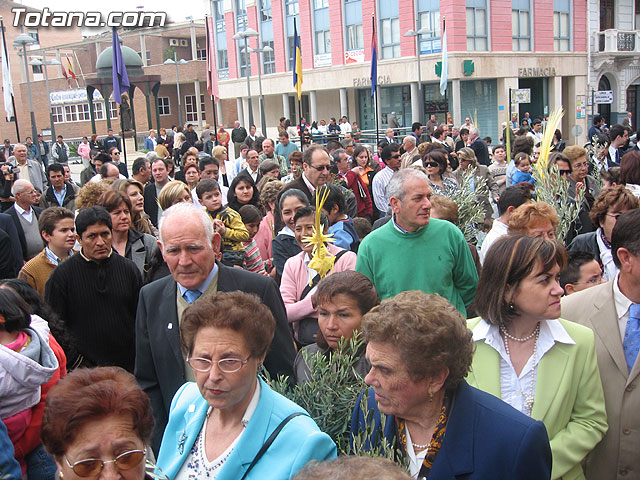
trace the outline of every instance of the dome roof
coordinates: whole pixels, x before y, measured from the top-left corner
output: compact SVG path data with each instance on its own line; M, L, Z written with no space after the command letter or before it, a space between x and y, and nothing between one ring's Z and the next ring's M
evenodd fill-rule
M122 56L127 67L135 67L142 68L143 64L141 57L132 48L122 45L121 46ZM103 69L107 69L111 70L112 66L112 47L110 46L102 51L97 58L96 67L97 70Z

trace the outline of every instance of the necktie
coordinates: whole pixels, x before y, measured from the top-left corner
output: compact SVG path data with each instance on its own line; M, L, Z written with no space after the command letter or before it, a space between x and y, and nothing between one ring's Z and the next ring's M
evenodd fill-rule
M623 341L623 348L629 372L630 372L635 362L639 352L640 346L640 304L632 304L629 313L629 318L627 324Z
M188 303L191 304L197 300L202 294L199 290L187 290L184 294L183 296Z

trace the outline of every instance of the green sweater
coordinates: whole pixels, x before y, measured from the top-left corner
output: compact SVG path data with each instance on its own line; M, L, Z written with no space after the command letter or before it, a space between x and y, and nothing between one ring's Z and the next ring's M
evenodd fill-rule
M357 256L356 271L364 274L372 281L381 299L394 296L403 291L420 290L426 293L437 293L448 300L466 317L466 306L474 300L478 282L477 272L467 244L460 230L448 221L431 219L428 225L415 232L403 233L396 229L391 221L366 236L360 245Z

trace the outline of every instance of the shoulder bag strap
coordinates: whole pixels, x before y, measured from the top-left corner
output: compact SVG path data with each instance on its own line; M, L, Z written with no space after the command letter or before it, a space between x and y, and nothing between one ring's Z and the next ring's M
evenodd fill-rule
M315 275L309 285L308 283L301 293L299 301L305 298L312 289L319 283L320 279L320 274ZM342 250L335 255L334 266L338 259L349 250Z
M281 431L289 421L298 416L307 414L303 412L295 412L287 417L279 424L266 441L262 446L245 472L241 479L241 480L245 480L248 474L261 458L268 449L273 442Z

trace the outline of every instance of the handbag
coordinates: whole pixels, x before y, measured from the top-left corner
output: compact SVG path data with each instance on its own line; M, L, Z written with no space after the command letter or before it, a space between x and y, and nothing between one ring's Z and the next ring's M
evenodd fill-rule
M248 474L261 458L270 446L287 423L294 418L301 415L309 415L304 412L295 412L286 417L276 428L271 434L262 446L241 478L241 480L245 480Z

